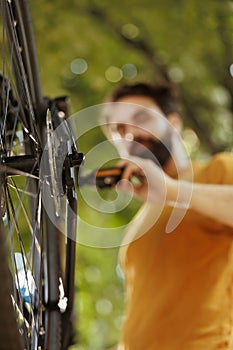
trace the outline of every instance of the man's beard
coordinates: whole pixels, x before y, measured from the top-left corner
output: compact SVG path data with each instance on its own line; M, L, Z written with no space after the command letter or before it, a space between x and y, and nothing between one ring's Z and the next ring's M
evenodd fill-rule
M157 165L162 167L166 166L166 165L171 157L171 139L172 138L168 137L163 141L164 142L156 140L152 138L148 138L135 137L134 141L132 141L132 145L130 150L130 154L134 156L137 156L145 159L149 159L156 163ZM144 146L145 147L140 147L140 145Z

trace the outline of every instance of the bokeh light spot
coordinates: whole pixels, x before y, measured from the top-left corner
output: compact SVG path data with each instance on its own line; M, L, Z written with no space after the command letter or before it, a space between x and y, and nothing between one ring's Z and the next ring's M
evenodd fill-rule
M122 33L126 38L130 39L134 39L138 36L140 32L139 28L135 25L131 23L128 23L122 26Z
M109 315L112 311L112 304L110 300L106 299L99 299L96 303L96 309L99 314L104 315Z
M93 266L89 266L85 269L84 274L85 278L87 282L92 283L97 282L101 277L101 273L99 269L97 267Z
M111 82L115 83L119 82L122 78L123 77L123 73L121 69L120 68L113 66L111 66L106 70L105 75L106 79Z
M137 69L135 65L133 64L127 64L123 65L121 69L122 69L123 74L124 78L128 80L133 79L137 76Z
M182 81L183 81L184 77L184 73L183 71L180 67L176 66L175 66L169 69L169 75L171 78L173 82L178 83Z
M88 64L87 64L86 60L85 60L82 58L77 58L75 59L71 62L70 67L71 72L75 74L80 75L86 72L88 68Z
M189 156L193 155L191 154L197 152L198 149L200 145L200 141L196 133L192 129L188 128L183 131L183 140L185 148Z

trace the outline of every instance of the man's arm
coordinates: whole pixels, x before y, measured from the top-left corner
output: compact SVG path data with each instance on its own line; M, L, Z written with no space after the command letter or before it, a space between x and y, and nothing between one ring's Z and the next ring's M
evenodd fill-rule
M231 227L233 227L233 186L231 185L194 184L187 182L183 181L171 180L167 189L167 200L175 201L179 191L181 200L183 195L184 199L185 204L185 197L186 193L191 193L190 200L188 204L189 208L190 208L203 215L207 216Z
M129 181L134 175L139 176L141 182L140 186L133 186L134 194L141 198L143 201L148 200L158 205L162 205L166 202L177 202L190 208L201 214L209 217L233 228L233 185L197 184L173 179L167 175L157 166L151 161L138 158L132 156L132 162L125 161L120 164L126 167L122 178ZM132 190L132 185L126 182L122 182L120 186L123 190L129 191Z

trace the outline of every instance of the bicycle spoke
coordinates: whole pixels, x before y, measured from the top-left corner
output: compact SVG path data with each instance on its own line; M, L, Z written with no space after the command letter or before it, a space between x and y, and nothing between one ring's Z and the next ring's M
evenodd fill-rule
M36 123L33 106L26 75L22 59L22 49L18 41L17 26L18 24L15 20L14 15L10 6L4 7L4 11L8 21L13 24L9 26L10 32L9 34L11 38L10 49L10 62L14 61L14 68L16 76L20 77L20 91L20 97L17 92L19 91L16 85L19 83L18 81L11 80L12 86L11 87L16 94L15 97L19 104L20 116L20 121L22 124L25 132L32 141L38 146L39 144L38 140L39 140L38 134L35 127L35 121ZM30 118L25 116L25 107L27 107ZM24 101L24 105L22 105L22 101ZM7 69L10 71L10 68Z
M21 236L20 229L18 225L18 217L20 212L20 208L15 209L12 202L12 199L8 193L10 208L8 208L8 212L13 214L11 216L12 221L9 225L9 230L11 239L10 240L12 255L12 272L16 278L15 285L15 289L17 289L15 298L19 303L18 308L23 316L23 321L32 325L29 327L25 325L25 332L29 332L28 328L36 326L37 324L35 320L34 310L35 306L34 304L34 300L37 294L40 295L39 287L36 282L33 275L33 266L30 267L30 256L32 253L32 249L34 249L34 244L30 247L30 251L28 253L25 247L23 240ZM29 319L24 315L24 311L25 305L23 301L22 303L23 296L17 294L20 294L19 290L22 285L22 281L18 274L19 263L16 262L16 254L20 254L22 258L24 281L24 287L28 292L28 298L27 302L28 306L28 315ZM15 250L14 239L14 232L16 233L18 241L20 245L20 253ZM33 236L33 230L31 225L29 222L31 232ZM23 203L20 203L21 207L24 207ZM38 334L39 330L35 329ZM39 245L37 243L35 246ZM39 252L40 255L40 249Z

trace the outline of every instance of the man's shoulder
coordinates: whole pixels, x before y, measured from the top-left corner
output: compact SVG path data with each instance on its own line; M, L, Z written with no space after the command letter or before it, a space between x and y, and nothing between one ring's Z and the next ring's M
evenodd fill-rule
M206 161L203 167L202 168L202 176L207 180L203 182L206 182L220 184L233 184L233 153L227 152L222 152L216 154Z
M213 162L224 162L233 164L233 153L229 152L220 152L222 153L218 153L213 156L210 161Z

